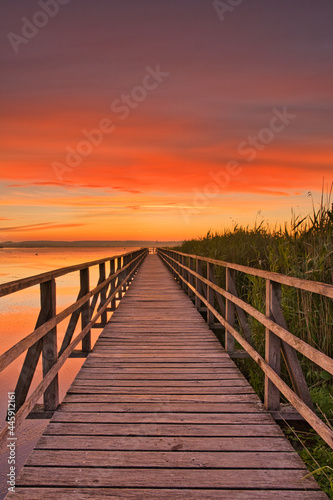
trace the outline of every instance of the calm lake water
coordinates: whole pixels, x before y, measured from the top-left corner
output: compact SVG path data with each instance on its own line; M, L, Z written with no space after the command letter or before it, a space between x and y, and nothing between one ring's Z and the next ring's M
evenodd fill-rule
M14 249L0 249L0 283L4 283L63 267L123 254L136 249L125 247L102 248L48 248ZM39 286L35 286L0 299L0 354L5 352L16 343L34 330L39 311ZM44 420L27 420L17 433L16 463L17 469L21 468L34 445L48 422ZM14 390L25 355L25 353L0 374L0 415L1 429L5 424L8 392ZM79 272L60 277L56 280L57 292L57 313L71 304L76 300L79 287ZM80 359L68 359L59 374L60 388L60 398L62 399L84 360ZM7 492L8 454L6 449L0 456L0 500ZM96 286L98 278L98 266L91 268L90 278L91 287ZM60 346L68 321L64 321L64 325L58 325L58 345ZM40 362L31 388L36 387L42 378L41 373L41 364ZM95 328L91 333L94 343L101 331Z

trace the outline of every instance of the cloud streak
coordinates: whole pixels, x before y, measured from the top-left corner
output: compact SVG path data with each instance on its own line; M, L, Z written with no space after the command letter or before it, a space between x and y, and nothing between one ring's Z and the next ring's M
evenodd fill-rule
M20 226L2 227L0 227L0 231L3 232L18 232L35 231L55 229L64 229L83 226L85 225L84 223L80 224L77 223L73 224L66 224L44 223L40 223L38 224L32 224Z

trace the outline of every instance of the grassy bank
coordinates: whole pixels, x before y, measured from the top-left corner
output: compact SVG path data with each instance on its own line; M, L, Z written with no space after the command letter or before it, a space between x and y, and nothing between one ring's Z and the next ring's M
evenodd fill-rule
M329 196L327 202L323 200L319 209L313 209L311 214L304 218L293 216L289 223L273 228L263 222L253 227L243 227L236 225L233 229L214 233L210 231L203 237L185 242L175 249L185 253L194 254L262 269L300 278L333 284L333 209ZM292 333L331 357L333 353L332 333L333 329L333 303L330 299L284 286L282 286L282 307L285 318ZM324 490L333 498L333 454L327 445L311 431L298 432L286 427L287 433L311 471L321 469L314 475ZM333 405L332 376L303 357L300 361L319 415L333 427ZM265 279L237 273L237 291L239 296L262 312L265 313ZM264 384L264 377L259 367L251 360L241 360L239 366L259 395L263 398ZM253 345L260 354L264 356L264 344L265 330L261 324L249 317L253 338ZM221 286L225 286L225 277L222 270L216 279ZM283 366L282 373L283 378L288 381L287 371Z

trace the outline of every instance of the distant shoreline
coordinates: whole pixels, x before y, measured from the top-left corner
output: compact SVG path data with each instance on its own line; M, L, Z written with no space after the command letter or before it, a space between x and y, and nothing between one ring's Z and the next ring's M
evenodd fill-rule
M71 248L79 248L114 247L161 247L166 246L170 247L179 245L183 242L177 241L140 241L131 240L127 241L70 241L37 241L9 242L2 242L0 245L0 249L9 248L64 248L62 247Z

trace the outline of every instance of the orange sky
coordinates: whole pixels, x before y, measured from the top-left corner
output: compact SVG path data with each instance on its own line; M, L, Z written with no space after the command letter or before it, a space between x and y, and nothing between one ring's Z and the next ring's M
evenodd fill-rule
M254 1L239 5L221 21L211 2L196 0L189 2L135 1L129 0L116 4L104 1L72 0L30 38L15 47L13 33L22 37L24 32L22 17L32 20L40 7L22 1L4 6L1 22L2 32L8 34L1 47L1 93L2 105L0 175L0 241L51 240L187 239L237 223L250 224L263 218L273 223L290 219L291 209L303 215L311 211L310 191L316 205L319 201L323 180L328 187L332 181L333 93L332 54L333 40L331 25L333 6L331 2Z

